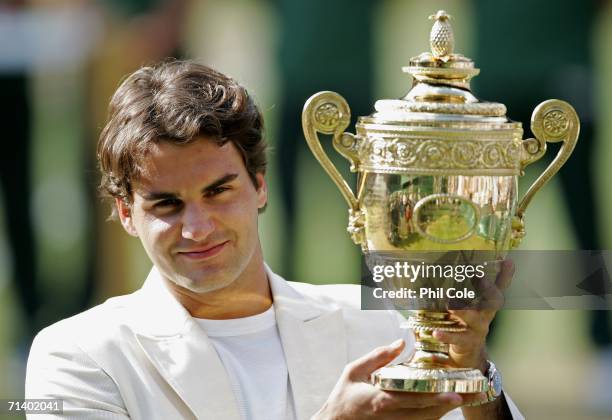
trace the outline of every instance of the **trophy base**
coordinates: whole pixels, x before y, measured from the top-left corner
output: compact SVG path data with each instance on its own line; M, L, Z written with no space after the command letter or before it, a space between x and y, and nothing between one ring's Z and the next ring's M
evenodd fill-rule
M478 369L462 368L421 368L402 364L381 368L372 375L372 383L381 389L391 391L416 392L442 392L473 393L486 392L488 389L488 380Z

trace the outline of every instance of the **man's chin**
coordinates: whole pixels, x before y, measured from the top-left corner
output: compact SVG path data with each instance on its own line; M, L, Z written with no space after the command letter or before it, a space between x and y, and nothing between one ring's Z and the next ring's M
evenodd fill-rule
M219 270L207 270L207 273L201 273L179 276L174 281L177 285L194 293L202 294L216 291L227 287L231 282Z

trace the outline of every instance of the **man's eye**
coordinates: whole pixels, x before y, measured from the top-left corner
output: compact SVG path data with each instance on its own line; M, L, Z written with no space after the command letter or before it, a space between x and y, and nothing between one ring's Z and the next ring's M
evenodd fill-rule
M154 207L157 208L164 208L177 207L181 204L180 200L176 199L166 199L155 203Z
M209 197L218 195L230 189L229 187L219 186L221 187L216 187L207 191L206 194Z

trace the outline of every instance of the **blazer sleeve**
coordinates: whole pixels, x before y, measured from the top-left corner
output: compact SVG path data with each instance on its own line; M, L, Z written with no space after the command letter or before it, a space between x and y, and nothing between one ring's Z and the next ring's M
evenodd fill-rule
M105 419L124 420L130 418L116 384L108 374L78 346L73 338L74 334L64 334L57 324L41 331L36 337L33 342L28 359L25 388L25 398L45 398L59 399L63 401L63 414L28 415L27 419Z
M505 399L511 414L513 420L525 420L525 418L516 405L511 399L508 393L504 391L504 397Z

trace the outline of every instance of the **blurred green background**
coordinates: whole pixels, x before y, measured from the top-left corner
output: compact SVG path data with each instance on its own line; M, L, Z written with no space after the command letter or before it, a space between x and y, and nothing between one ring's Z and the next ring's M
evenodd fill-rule
M124 234L117 223L105 220L109 209L96 198L95 142L104 121L107 102L123 76L142 65L171 55L194 58L238 79L254 95L265 115L270 153L270 202L259 222L266 260L271 267L292 280L320 283L357 282L360 274L359 253L346 232L347 210L341 195L304 146L299 133L288 137L281 133L288 119L300 125L300 111L288 105L301 104L315 91L335 89L347 97L355 115L370 113L375 99L401 97L410 89L411 79L400 71L410 58L428 49L429 15L442 8L453 15L457 51L475 59L482 73L496 80L479 85L477 76L473 88L477 96L507 104L509 117L518 119L511 106L521 98L484 95L492 86L526 82L511 93L537 105L540 99L532 91L547 82L536 69L556 74L565 59L588 60L587 80L576 82L569 76L553 87L590 86L597 130L590 140L594 157L588 167L594 175L595 209L592 218L600 238L597 247L610 248L612 241L612 190L610 186L612 150L612 89L612 10L607 1L593 2L592 20L565 13L561 3L586 8L583 0L561 2L543 1L489 2L519 11L516 15L485 6L476 0L430 1L403 0L355 1L259 0L129 1L11 1L0 4L0 75L25 74L31 110L30 186L30 215L36 239L29 249L36 273L36 284L31 291L40 299L29 320L16 292L18 281L7 224L0 223L0 398L22 398L25 364L32 332L112 296L133 291L141 285L151 266L137 240ZM528 419L612 419L612 407L607 413L592 400L600 393L612 395L612 347L596 347L591 337L589 315L586 311L504 311L497 324L490 352L504 376L505 387ZM522 249L576 249L582 247L568 209L586 206L581 188L566 196L556 178L533 201L527 215L527 234ZM290 169L295 171L293 211L284 211L282 193ZM564 37L546 37L547 26L564 17ZM522 192L544 168L534 164L521 182ZM35 33L27 42L20 37L8 38L20 24ZM4 217L15 195L1 194L0 211ZM4 133L4 153L11 156L16 139ZM585 59L580 43L571 42L581 36L586 39L593 54ZM526 25L537 25L542 39L528 39ZM577 172L570 175L581 181L589 174ZM554 53L534 46L561 50L554 62ZM297 146L288 152L281 140ZM3 115L4 128L12 123ZM505 47L514 41L516 49Z

